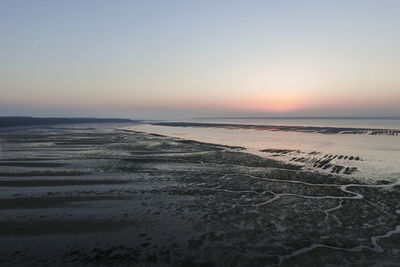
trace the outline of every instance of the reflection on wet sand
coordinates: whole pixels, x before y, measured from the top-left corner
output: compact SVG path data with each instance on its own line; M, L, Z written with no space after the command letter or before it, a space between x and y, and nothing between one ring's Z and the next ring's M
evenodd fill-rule
M301 126L273 125L259 125L239 124L217 123L206 123L184 122L156 122L150 124L156 125L174 127L192 127L217 128L240 129L245 129L266 130L275 131L308 132L326 134L351 134L374 135L389 135L396 136L400 135L400 130L396 129L387 129L365 128L336 127L305 126Z

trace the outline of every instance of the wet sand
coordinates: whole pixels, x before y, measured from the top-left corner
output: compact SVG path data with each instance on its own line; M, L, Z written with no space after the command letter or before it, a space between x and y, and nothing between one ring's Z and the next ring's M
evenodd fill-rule
M331 174L304 171L301 167L246 153L241 148L216 145L112 128L27 128L0 133L0 239L0 266L36 265L47 266L63 265L68 266L111 266L319 266L327 264L335 265L364 266L385 263L392 265L400 265L400 201L400 186L396 181L362 182L349 174L338 176L335 169ZM265 148L265 153L289 154L294 151ZM320 155L321 161L328 160L321 168L327 165L335 155Z

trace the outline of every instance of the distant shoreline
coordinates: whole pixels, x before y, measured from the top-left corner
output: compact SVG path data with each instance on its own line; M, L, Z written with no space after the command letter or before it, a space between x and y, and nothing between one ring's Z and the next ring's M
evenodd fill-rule
M239 129L245 129L266 130L275 131L298 132L305 132L327 134L353 134L376 135L385 135L400 136L400 130L394 129L386 129L364 128L338 127L331 127L309 126L294 126L272 125L265 125L243 124L216 123L204 123L182 122L158 122L154 123L149 124L161 126L180 127L191 127L214 128Z
M129 119L113 118L79 118L57 117L52 118L44 117L25 117L11 116L9 117L0 117L0 128L7 127L25 126L44 125L70 124L75 124L98 123L130 123L137 122L139 121Z
M241 119L253 119L257 120L268 119L273 119L286 120L284 119L293 120L345 120L400 120L400 117L393 116L383 117L351 117L339 117L331 116L325 117L321 116L311 117L303 116L305 117L286 117L282 116L282 117L277 116L267 117L253 117L249 116L251 117L199 117L194 119L197 120L203 120L205 119L210 120L214 119L217 120L224 119L231 120L236 119L234 120Z

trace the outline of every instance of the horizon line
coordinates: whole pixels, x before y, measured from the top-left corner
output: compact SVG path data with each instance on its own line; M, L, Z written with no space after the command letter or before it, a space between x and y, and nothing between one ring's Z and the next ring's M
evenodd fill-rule
M340 116L269 116L263 117L255 116L257 117L248 116L242 117L238 116L230 117L199 117L193 118L197 120L204 119L330 119L332 120L337 119L354 120L358 119L363 120L361 119L368 120L400 120L400 116L346 116L348 117Z

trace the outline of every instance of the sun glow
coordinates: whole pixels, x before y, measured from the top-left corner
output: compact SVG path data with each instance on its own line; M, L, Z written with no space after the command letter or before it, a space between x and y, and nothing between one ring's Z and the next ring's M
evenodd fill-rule
M299 102L299 101L292 97L278 96L273 96L271 97L266 97L262 99L257 100L252 103L251 104L250 109L257 111L282 112L293 111L298 109L302 107L304 105L303 104Z
M304 96L300 96L291 92L283 92L280 94L276 93L272 94L264 93L248 95L243 95L231 101L233 104L232 108L238 110L254 112L285 112L294 111L302 108L307 105L306 100Z

